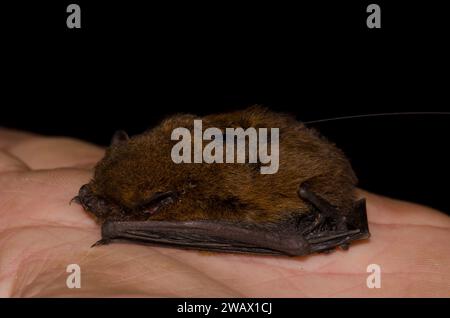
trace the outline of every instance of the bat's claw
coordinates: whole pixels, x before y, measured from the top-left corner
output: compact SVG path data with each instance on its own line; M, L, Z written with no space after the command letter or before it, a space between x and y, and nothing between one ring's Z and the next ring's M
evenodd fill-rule
M350 243L343 243L345 244L341 244L339 247L343 250L348 250L350 246Z
M108 244L109 242L109 240L103 239L102 239L98 241L91 246L91 248L96 247L94 246L99 246Z

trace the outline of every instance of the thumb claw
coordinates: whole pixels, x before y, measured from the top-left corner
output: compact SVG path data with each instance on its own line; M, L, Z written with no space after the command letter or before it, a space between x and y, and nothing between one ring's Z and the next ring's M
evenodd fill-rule
M95 247L96 246L105 245L109 243L109 240L103 239L102 239L98 241L91 246L91 248Z

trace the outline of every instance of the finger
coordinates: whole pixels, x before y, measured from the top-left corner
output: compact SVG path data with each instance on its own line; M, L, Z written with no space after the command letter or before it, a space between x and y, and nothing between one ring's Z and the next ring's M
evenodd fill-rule
M40 169L50 169L66 167L92 167L104 156L104 149L98 146L75 139L62 137L37 137L35 138L27 139L9 148L9 152L20 159L33 170Z
M447 215L437 210L428 207L413 203L394 199L359 190L358 195L362 198L366 198L367 202L367 211L369 223L387 224L416 225L450 228L450 217Z
M23 141L38 137L39 136L33 133L4 128L0 127L0 149L7 149L16 145Z
M21 160L5 151L1 150L0 151L0 174L3 173L10 172L25 171L29 170L29 167L22 161Z
M89 181L92 177L92 171L83 170L81 169L68 168L63 169L31 171L26 173L14 174L4 174L0 179L0 232L9 229L20 227L28 227L39 226L48 224L53 225L78 227L85 228L97 228L94 219L87 214L79 204L71 204L71 200L77 195L81 186Z
M0 128L0 149L6 149L11 154L24 162L32 169L47 169L63 167L76 167L91 168L103 155L103 149L92 144L71 138L51 137L47 137L32 133L4 128Z

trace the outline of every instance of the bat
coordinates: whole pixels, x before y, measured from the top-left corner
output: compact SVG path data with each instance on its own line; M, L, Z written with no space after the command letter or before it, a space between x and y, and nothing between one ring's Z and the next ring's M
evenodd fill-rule
M93 245L102 245L118 241L123 241L178 248L223 252L296 256L331 251L338 247L346 250L351 242L370 238L367 218L365 200L356 200L355 190L357 179L349 162L343 152L313 129L307 127L290 115L273 112L261 106L253 106L242 110L199 117L188 114L179 114L168 117L152 129L131 138L122 130L115 133L103 159L96 165L93 178L88 184L83 185L74 199L102 225L101 231L102 239ZM176 141L171 137L175 128L184 127L190 132L194 132L194 121L200 118L205 129L214 127L224 132L229 128L255 129L276 127L279 132L278 150L279 154L279 166L275 174L262 174L261 169L267 162L256 161L213 163L175 163L171 156Z

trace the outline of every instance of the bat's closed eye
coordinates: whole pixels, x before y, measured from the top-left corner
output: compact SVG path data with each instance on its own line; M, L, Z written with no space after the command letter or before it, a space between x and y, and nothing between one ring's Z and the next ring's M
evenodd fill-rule
M143 211L144 213L155 214L158 210L164 206L174 203L176 198L176 193L172 191L167 191L169 192L157 192L149 198L142 203Z

